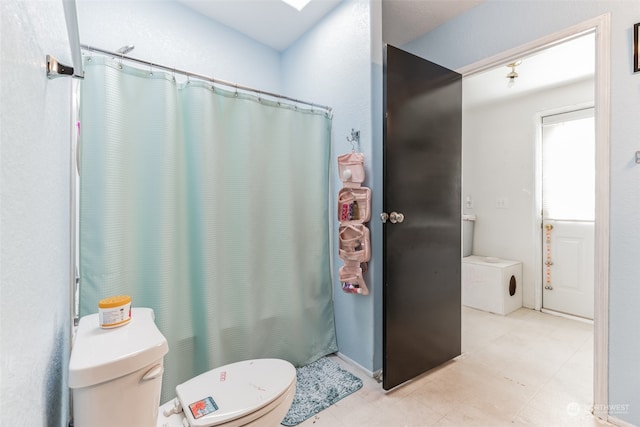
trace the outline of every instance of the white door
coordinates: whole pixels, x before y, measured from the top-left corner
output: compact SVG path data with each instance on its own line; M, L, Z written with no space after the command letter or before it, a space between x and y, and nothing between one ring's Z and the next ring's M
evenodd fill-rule
M587 318L593 319L594 295L594 223L595 201L595 125L593 108L543 117L542 126L542 176L543 217L542 246L543 308Z

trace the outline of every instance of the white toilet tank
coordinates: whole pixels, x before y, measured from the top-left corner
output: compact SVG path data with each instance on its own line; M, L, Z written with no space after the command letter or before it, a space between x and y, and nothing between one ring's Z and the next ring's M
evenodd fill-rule
M167 341L155 325L153 310L148 308L133 308L130 323L112 330L99 327L98 313L81 317L75 337L69 364L69 385L73 394L74 427L155 427L158 413L163 370L163 357L168 351Z
M476 215L463 215L463 257L467 257L471 255L473 247L474 227L475 222L477 218Z

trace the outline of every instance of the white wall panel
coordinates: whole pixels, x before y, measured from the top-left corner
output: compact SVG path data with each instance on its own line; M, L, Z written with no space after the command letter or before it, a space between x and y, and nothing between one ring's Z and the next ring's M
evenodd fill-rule
M1 234L0 295L2 308L0 312L1 425L46 426L67 426L68 394L66 382L70 328L69 295L69 249L70 93L71 79L47 80L45 73L45 54L52 54L65 64L71 62L61 1L27 1L5 0L0 2L0 20L2 28L0 74L0 125L2 177L0 181L1 201L0 230Z

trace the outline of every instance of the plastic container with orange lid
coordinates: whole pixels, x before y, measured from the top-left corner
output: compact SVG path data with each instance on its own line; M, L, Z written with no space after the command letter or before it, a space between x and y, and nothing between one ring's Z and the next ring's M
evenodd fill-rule
M99 312L99 319L100 327L105 328L112 328L121 326L127 324L131 319L131 297L127 295L119 295L110 297L100 300L98 304Z

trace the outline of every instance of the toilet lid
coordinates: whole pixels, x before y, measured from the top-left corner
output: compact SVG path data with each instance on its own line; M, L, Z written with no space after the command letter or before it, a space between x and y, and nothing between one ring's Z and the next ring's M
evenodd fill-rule
M247 415L258 410L276 400L296 379L296 371L293 365L286 361L278 359L253 359L226 365L206 372L176 387L176 392L189 423L193 427L206 427L215 426Z

